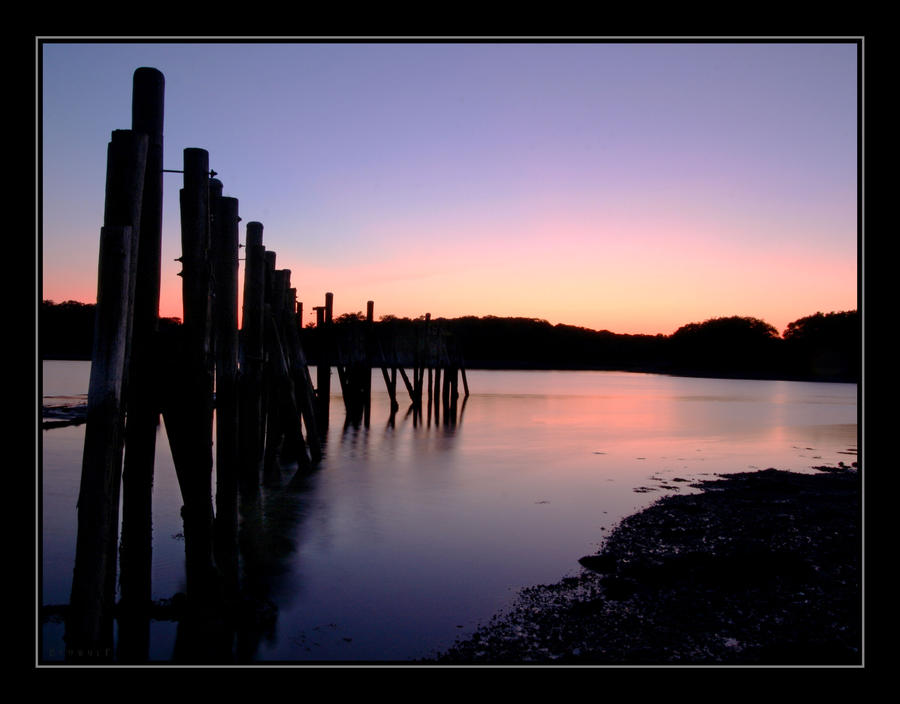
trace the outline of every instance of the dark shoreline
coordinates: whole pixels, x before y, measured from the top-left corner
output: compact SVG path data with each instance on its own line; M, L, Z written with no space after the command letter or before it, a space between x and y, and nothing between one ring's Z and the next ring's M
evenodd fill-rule
M540 585L522 590L515 605L426 665L723 665L862 666L861 525L860 476L855 467L821 467L818 474L802 474L771 469L730 475L693 485L704 490L699 494L666 496L646 509L623 520L611 534L598 555L582 558L583 573L552 585Z

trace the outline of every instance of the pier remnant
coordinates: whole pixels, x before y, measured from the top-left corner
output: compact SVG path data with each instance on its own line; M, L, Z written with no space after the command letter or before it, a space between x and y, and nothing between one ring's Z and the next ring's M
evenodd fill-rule
M121 611L119 644L120 659L127 662L147 660L149 650L149 611L151 604L152 533L152 492L156 443L160 411L157 340L159 321L163 188L164 75L155 68L141 67L133 73L132 130L148 137L140 216L140 222L136 260L132 319L131 348L126 395L127 412L122 485L122 528L120 558Z
M215 325L214 329L216 409L216 501L215 534L216 562L225 577L226 593L234 595L238 588L238 560L237 556L239 444L238 389L238 286L239 204L237 199L218 196L212 205L213 223L211 243L213 255Z
M241 407L239 424L240 430L240 482L242 493L250 496L258 490L262 452L262 406L263 336L265 287L265 250L263 244L263 224L254 221L248 223L246 228L245 269L241 339L241 378L240 387Z
M182 232L182 292L184 315L179 363L171 365L169 390L163 413L175 467L184 502L183 509L188 600L206 602L214 585L212 478L213 361L210 354L211 318L211 286L208 256L210 229L209 216L210 184L208 151L197 148L185 148L184 153L184 186L180 192Z
M115 130L108 146L106 200L101 234L95 331L88 396L88 410L77 513L76 553L66 637L69 660L79 660L86 652L93 661L111 659L112 655L120 489L124 443L125 406L124 401L133 306L132 262L137 239L147 152L147 135L129 130Z
M316 311L317 383L313 385L304 349L303 308L288 269L276 269L276 253L263 247L261 222L247 223L241 326L238 330L239 221L238 199L225 196L204 148L183 149L183 186L180 193L183 324L159 329L162 186L163 170L163 75L154 68L140 68L133 73L132 130L113 130L108 149L106 196L100 242L96 321L77 514L78 530L70 605L66 617L67 660L98 662L113 661L114 619L119 618L119 661L134 663L148 660L151 611L152 490L157 432L162 414L183 502L187 592L180 642L203 657L218 658L220 645L230 652L235 637L231 625L242 590L238 556L239 506L246 525L262 483L280 485L282 471L296 462L297 471L289 486L298 486L321 458L329 421L332 365L337 369L349 424L370 423L373 366L380 366L390 397L390 426L399 407L396 391L398 370L410 396L415 423L421 422L424 388L428 389L429 407L444 368L446 385L452 369L454 381L444 399L457 397L455 380L462 358L450 357L428 314L403 332L375 325L373 301L366 301L366 312L334 318L334 294L329 291ZM115 605L120 494L122 499L121 576L122 601ZM216 470L215 503L212 482L213 466Z

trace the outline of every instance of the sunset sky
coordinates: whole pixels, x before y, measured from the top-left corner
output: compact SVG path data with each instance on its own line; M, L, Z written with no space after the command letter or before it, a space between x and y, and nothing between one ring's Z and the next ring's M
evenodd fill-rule
M184 147L206 148L226 194L239 199L242 244L247 221L263 222L265 247L277 253L276 267L290 269L309 323L328 290L334 293L335 315L365 310L367 300L375 300L375 313L405 316L522 316L622 333L671 333L683 324L731 314L759 317L780 329L803 315L857 308L857 43L625 43L596 41L573 43L46 43L38 47L42 184L42 299L95 302L99 234L103 216L107 143L113 130L131 128L132 74L140 66L156 67L166 76L164 169L181 169ZM161 315L181 317L179 194L181 174L165 174Z

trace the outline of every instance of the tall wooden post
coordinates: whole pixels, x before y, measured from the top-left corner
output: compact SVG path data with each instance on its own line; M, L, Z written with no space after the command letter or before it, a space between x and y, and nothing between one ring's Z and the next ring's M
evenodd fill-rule
M319 426L320 432L326 432L329 424L330 404L332 335L333 293L326 293L326 301L325 306L317 309L317 329L319 344L319 358L317 362L317 397L319 413Z
M364 397L364 425L367 429L370 425L371 413L371 396L373 359L374 357L374 343L373 339L374 335L374 301L367 301L366 324L364 343L364 365L363 369Z
M272 404L270 400L272 396L272 367L265 329L265 321L263 327L263 372L261 402L261 443L264 458L269 449L267 442L267 436L269 432L272 419ZM265 250L264 257L264 320L267 310L271 310L273 275L275 269L277 254L271 250ZM265 469L265 459L263 459L263 466Z
M187 147L184 151L184 187L180 192L182 232L183 325L184 347L180 378L176 380L175 392L163 413L184 502L182 512L184 524L188 602L206 606L214 584L213 541L213 515L211 482L212 464L212 407L213 377L210 356L210 271L208 258L209 242L209 162L207 150Z
M458 399L459 395L458 390L458 368L454 365L448 370L450 374L450 420L452 425L456 424L457 417Z
M441 367L439 363L435 368L434 385L434 417L436 426L440 421L441 391L442 390L441 373Z
M66 637L68 660L111 660L112 654L119 505L124 431L124 386L127 369L132 310L131 262L146 166L147 136L130 131L116 130L109 144L104 225L101 230L95 334L88 397L88 414L78 503L76 553Z
M240 491L249 497L258 492L260 469L260 463L262 459L261 430L262 412L261 401L262 381L265 284L265 250L263 244L263 225L258 222L248 222L246 230L245 263L245 277L243 299L241 341L242 345L242 370L240 384L241 408L239 421L240 443Z
M450 420L450 409L451 387L451 369L449 365L444 368L442 392L442 398L444 417L444 425L448 424Z
M225 576L225 585L229 594L234 595L237 590L238 565L237 550L237 502L239 455L238 393L237 386L238 356L238 331L237 327L239 227L238 199L224 197L219 199L215 213L216 222L214 250L215 302L216 401L216 473L217 477L215 531L216 562Z
M286 351L289 361L289 367L295 389L297 405L306 428L307 436L306 440L309 447L312 462L317 462L322 458L321 445L315 413L315 397L307 362L300 338L300 325L299 318L292 312L295 306L296 296L296 288L289 288L289 300L288 309L283 322Z
M160 407L156 342L160 293L163 171L164 75L154 68L142 67L133 72L132 130L147 135L148 141L136 259L131 350L126 395L127 413L123 479L121 562L120 576L122 611L120 622L119 659L123 662L144 662L149 654L149 610L151 598L152 537L152 491L156 444Z
M285 272L274 268L276 259L275 252L266 251L266 261L268 288L268 298L264 338L268 364L266 390L266 431L263 469L264 483L271 486L280 483L279 461L281 456L284 441L286 422L282 386L285 381L284 358L278 326L285 300Z
M325 356L324 306L315 306L314 310L316 314L316 331L318 346L317 377L316 386L316 399L320 430L324 430L327 425L323 425L323 423L327 424L327 407L323 408L323 396L322 391L324 387L323 375L326 367L324 362Z
M284 437L295 443L299 470L305 472L311 468L302 434L301 416L297 404L293 381L289 372L287 361L284 354L284 349L276 320L271 311L267 311L265 324L274 381L271 402L273 406L273 425L277 425L277 433L273 435L271 445L276 447L282 444ZM268 457L270 443L267 437L265 478L266 484L280 484L280 478L277 450L273 450L273 457Z

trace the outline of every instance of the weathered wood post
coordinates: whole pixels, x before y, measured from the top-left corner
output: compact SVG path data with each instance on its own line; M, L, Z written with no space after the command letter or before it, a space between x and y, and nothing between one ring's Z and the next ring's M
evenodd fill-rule
M435 368L434 387L434 416L436 426L440 420L441 390L441 367L439 361Z
M364 397L364 425L367 429L370 425L371 411L371 399L372 373L374 353L374 301L367 301L366 318L366 324L364 336L364 358L363 369Z
M450 418L451 379L451 369L449 363L444 369L442 393L442 398L444 417L444 425L449 424Z
M239 420L240 446L240 491L248 498L258 492L262 454L262 410L261 401L262 385L265 284L265 250L263 244L263 225L258 222L249 222L246 227L245 274L243 297L241 340L242 358L240 385L240 402L241 406Z
M318 345L316 392L316 402L318 425L323 441L328 422L328 403L324 391L326 384L325 376L327 367L324 361L326 356L325 347L325 332L324 328L325 306L315 306L314 310L316 314L316 337Z
M281 271L282 278L282 304L278 312L274 311L276 327L279 335L287 374L293 390L293 398L294 404L297 409L298 418L300 417L298 393L296 388L292 366L294 356L287 330L288 326L295 324L295 292L290 286L290 269L285 269ZM282 451L282 462L289 462L299 459L300 448L305 445L302 434L295 438L292 429L294 421L287 421L284 427L284 443ZM302 430L302 421L299 425Z
M265 254L266 266L266 309L264 325L264 345L266 362L264 390L265 437L264 442L263 483L271 485L276 484L280 477L278 470L278 461L280 457L283 437L283 423L281 415L280 372L280 361L282 357L279 338L273 336L269 330L270 318L275 319L283 302L283 277L280 271L276 271L276 253L268 249Z
M308 445L312 462L318 462L322 456L321 445L315 409L315 397L307 362L300 338L298 320L289 315L284 325L291 370L297 398L297 404L306 427Z
M126 395L127 414L122 489L122 523L120 584L122 611L119 634L119 659L124 662L145 662L149 654L149 611L151 599L152 538L152 491L160 402L158 390L157 341L161 269L161 253L163 172L164 75L154 68L142 67L133 72L132 130L147 135L148 139L139 228L132 323L132 339Z
M183 360L177 368L178 377L173 380L173 393L163 411L176 471L184 500L183 508L188 604L210 606L208 599L215 584L213 553L212 457L213 377L210 355L211 313L209 251L209 158L206 150L188 147L184 152L184 186L180 192L182 235Z
M216 487L215 547L216 562L225 577L226 592L233 597L238 587L238 557L237 542L238 520L237 506L239 455L238 382L238 335L237 318L238 308L239 204L236 198L222 197L217 199L214 215L215 222L213 247L214 259L216 386Z
M266 249L264 255L264 280L263 367L262 391L261 396L261 437L260 441L263 453L263 475L265 475L266 454L271 450L268 440L272 419L271 415L272 411L272 366L267 336L265 330L265 320L266 312L271 310L273 275L275 268L277 256L276 252Z
M76 555L66 633L67 659L103 661L112 658L119 504L124 433L124 386L127 370L132 311L131 284L132 257L143 189L148 140L146 135L124 130L115 130L109 143L104 224L101 230L96 319L88 397L88 412L77 513Z
M427 379L427 403L429 407L429 414L433 395L433 351L431 341L432 334L431 317L431 313L425 313L426 324L425 347L425 365L427 368L428 381Z
M299 470L308 471L311 467L302 434L301 416L297 406L294 386L284 354L284 348L275 318L271 311L266 311L266 334L270 349L270 361L275 382L272 397L272 404L277 407L277 421L279 428L276 442L280 445L282 436L290 436L296 444ZM264 470L266 483L270 485L280 484L279 455L275 450L271 465Z
M400 366L399 369L400 374L411 400L413 407L415 407L416 401L416 397L414 388L403 366ZM415 374L415 367L413 367L414 372Z
M326 432L329 424L332 349L333 341L332 319L333 313L333 293L328 292L326 296L326 302L317 321L319 348L319 358L317 364L317 394L319 413L319 427L321 432ZM317 309L317 314L321 312Z
M452 426L456 424L459 393L458 392L458 369L456 364L449 369L450 377L450 418Z

